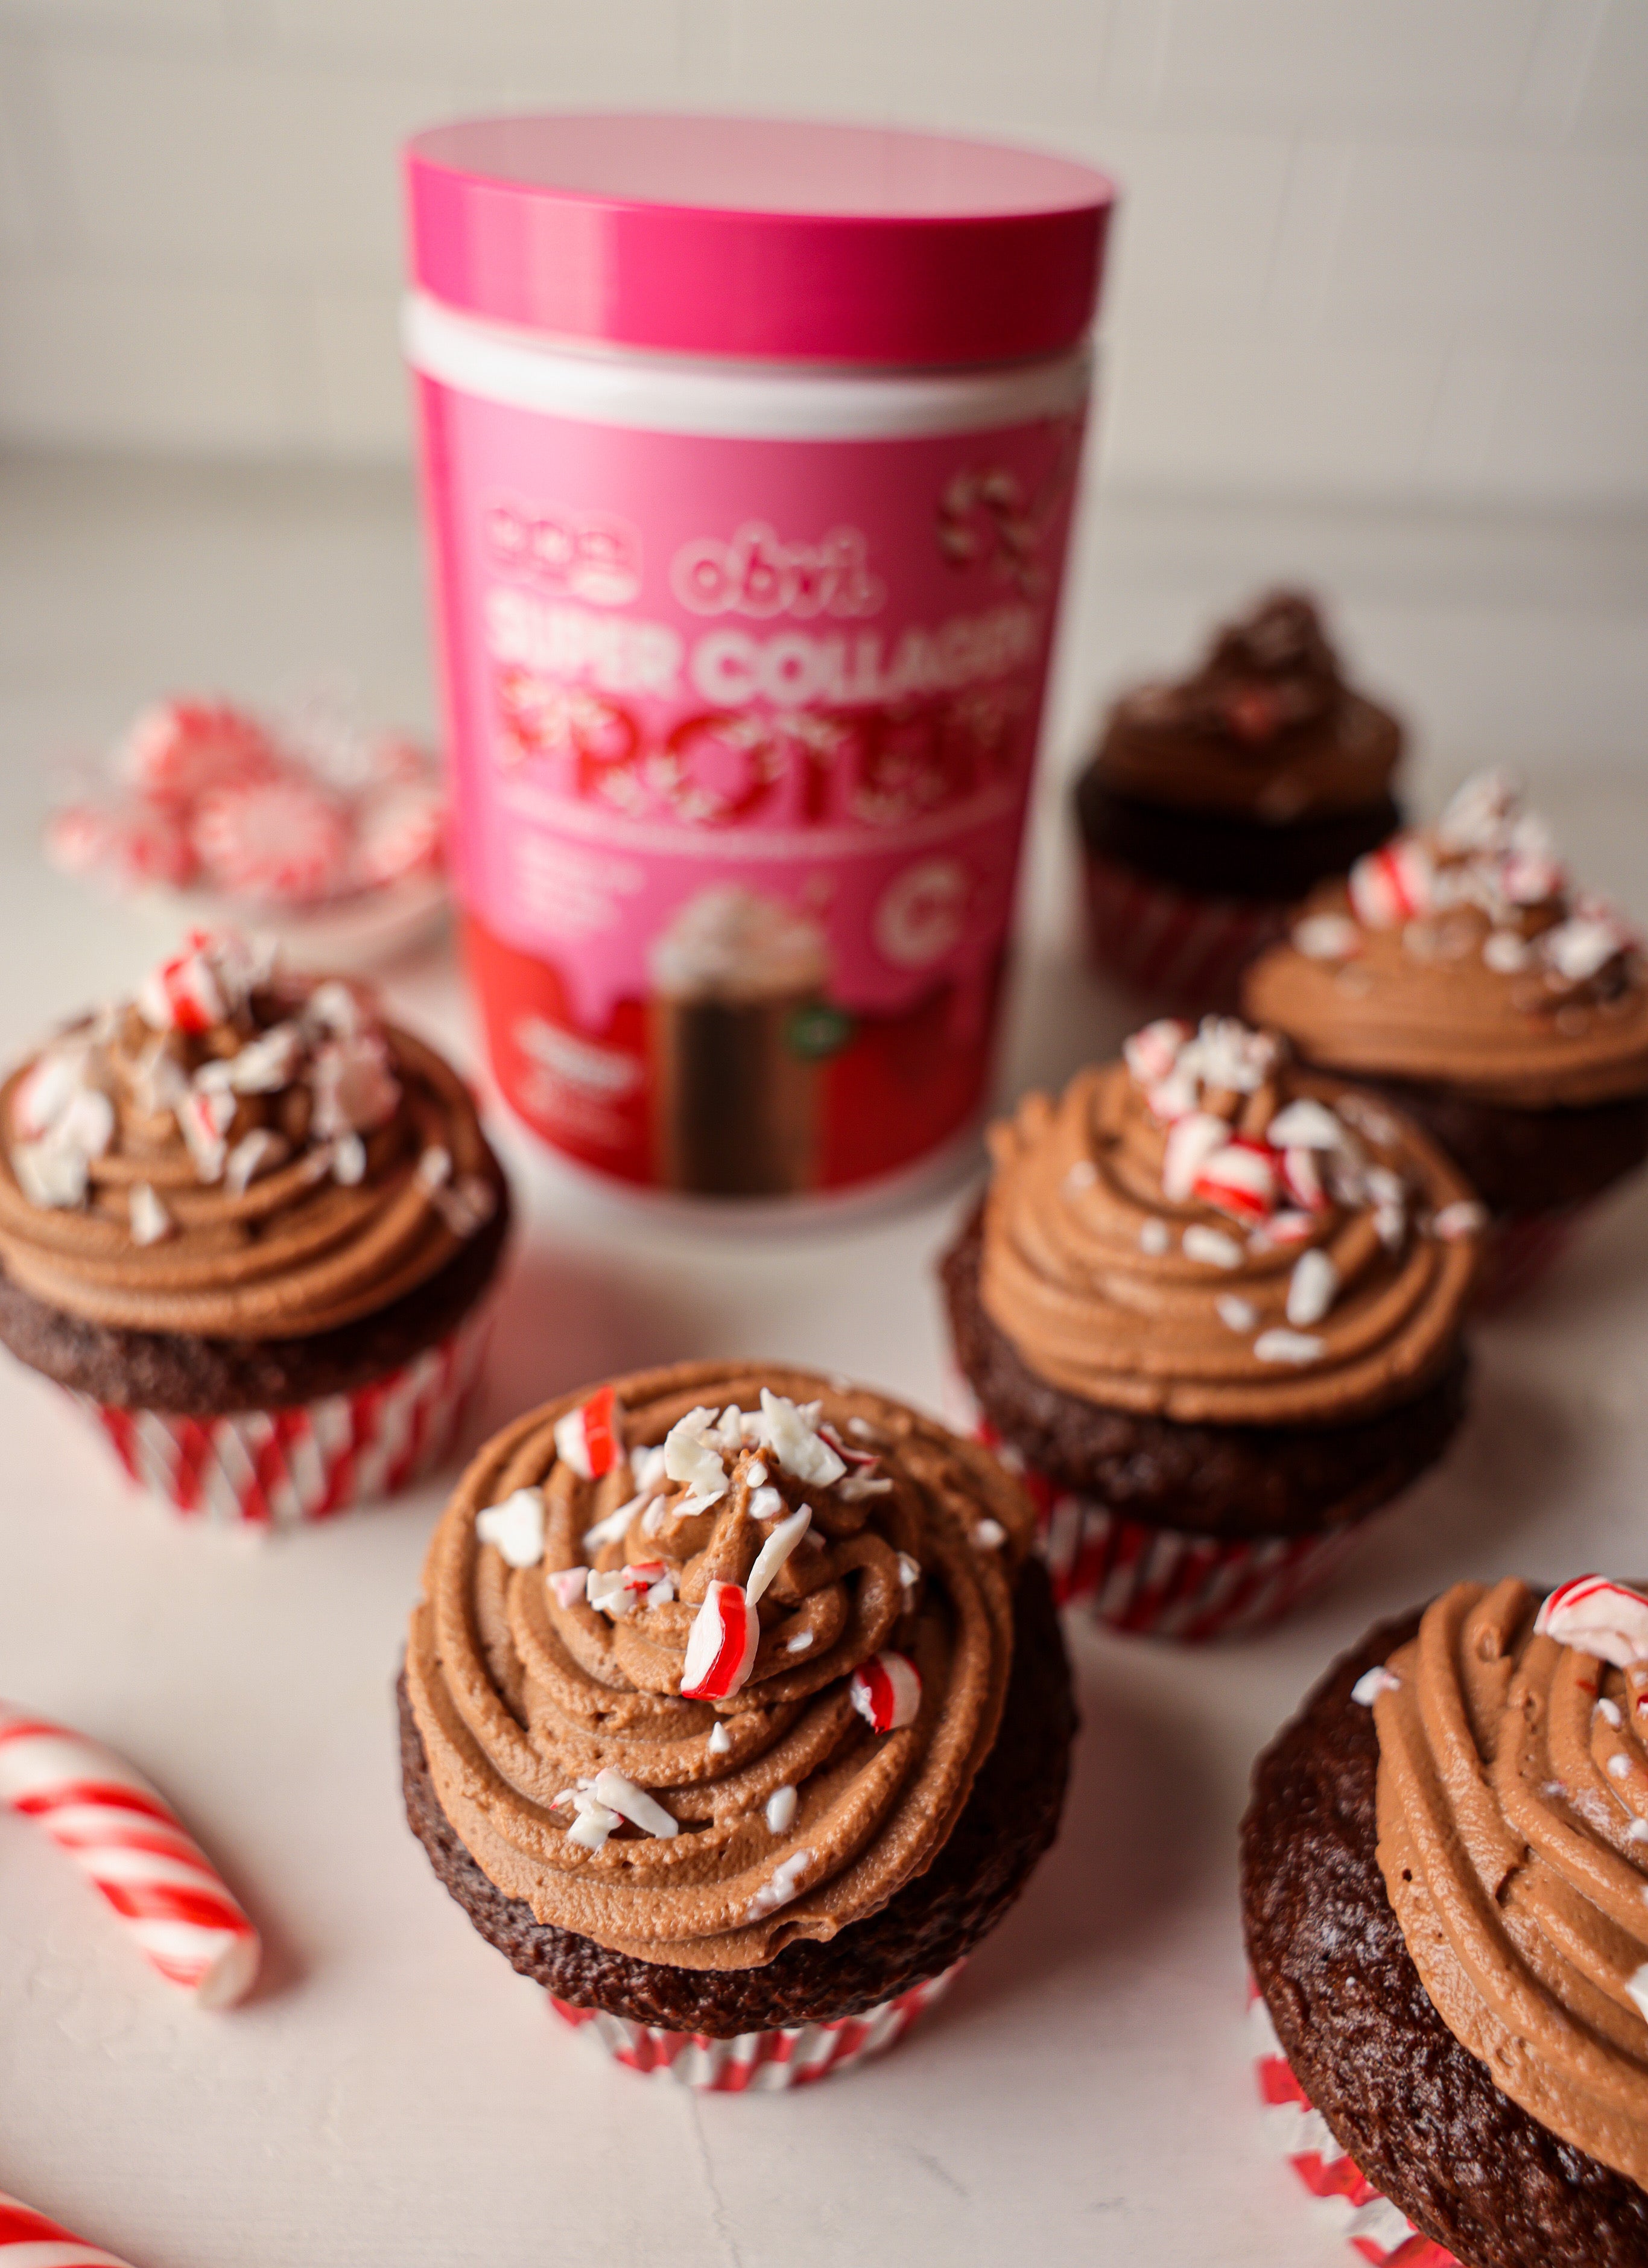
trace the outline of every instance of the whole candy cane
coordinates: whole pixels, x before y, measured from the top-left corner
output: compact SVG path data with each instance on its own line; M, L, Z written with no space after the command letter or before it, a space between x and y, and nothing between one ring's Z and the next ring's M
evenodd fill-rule
M103 1745L0 1702L0 1800L34 1820L77 1861L129 1927L152 1965L207 2009L229 2007L246 1994L257 1973L261 1947L253 1926L216 1870L158 1793L129 1765Z
M0 2192L0 2268L15 2262L18 2268L128 2268L114 2255L86 2243L15 2198Z

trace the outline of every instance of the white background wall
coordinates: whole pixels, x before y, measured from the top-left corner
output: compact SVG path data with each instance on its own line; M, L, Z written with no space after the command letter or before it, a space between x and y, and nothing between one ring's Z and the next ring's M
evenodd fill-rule
M921 123L1026 137L1112 166L1127 188L1106 324L1111 382L1102 424L1108 477L1133 488L1599 504L1648 499L1648 0L0 0L0 441L388 460L407 446L394 314L401 260L395 147L410 129L461 111L538 104L732 107Z

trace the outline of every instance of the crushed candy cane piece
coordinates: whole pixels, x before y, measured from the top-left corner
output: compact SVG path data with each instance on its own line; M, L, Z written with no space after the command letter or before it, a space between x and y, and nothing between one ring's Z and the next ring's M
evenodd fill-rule
M568 1611L586 1597L587 1577L590 1571L586 1566L579 1565L551 1572L545 1577L548 1587L559 1606Z
M283 1162L290 1154L290 1145L282 1134L268 1127L256 1127L246 1133L227 1153L224 1176L225 1186L232 1195L242 1195L258 1175ZM365 1161L363 1149L361 1162L363 1174ZM333 1172L336 1173L335 1155Z
M1266 1130L1266 1142L1274 1149L1284 1152L1295 1148L1333 1151L1344 1146L1345 1128L1335 1112L1313 1097L1296 1098L1273 1116Z
M664 1806L617 1770L607 1766L595 1775L590 1791L596 1800L644 1832L660 1840L673 1839L680 1833L680 1823Z
M143 1020L155 1030L174 1029L199 1036L226 1020L234 1003L225 991L210 941L203 937L191 941L183 953L151 971L141 983L135 998Z
M1149 1256L1159 1256L1168 1251L1172 1235L1166 1222L1155 1218L1147 1218L1141 1225L1138 1234L1138 1242L1141 1250Z
M591 1397L557 1420L553 1432L556 1454L583 1481L599 1480L615 1467L622 1456L622 1412L611 1385L604 1385Z
M1627 940L1615 922L1576 915L1544 933L1538 942L1542 959L1565 981L1579 984L1595 975L1622 950Z
M922 1687L919 1673L908 1655L886 1648L854 1669L850 1685L850 1697L855 1707L878 1734L897 1730L913 1722L920 1708Z
M1191 1193L1196 1198L1249 1225L1263 1219L1273 1206L1276 1187L1276 1159L1266 1145L1238 1137L1212 1150L1203 1160L1193 1180Z
M752 1518L763 1521L777 1518L786 1511L786 1501L780 1490L769 1483L754 1488L748 1498L747 1509Z
M799 1405L763 1388L760 1395L764 1439L784 1469L805 1484L823 1488L833 1486L846 1473L845 1461L818 1432L818 1404Z
M729 1752L732 1746L731 1737L724 1722L717 1720L709 1734L706 1744L710 1754L724 1755Z
M1535 1619L1534 1631L1625 1670L1648 1660L1648 1598L1628 1587L1594 1573L1564 1582L1543 1601Z
M1505 975L1517 974L1526 968L1534 958L1533 947L1514 930L1497 929L1490 932L1482 943L1482 956L1484 965L1496 973Z
M786 1832L794 1822L798 1808L798 1793L794 1786L785 1785L775 1790L768 1799L764 1808L764 1818L769 1830L776 1835Z
M1168 1131L1164 1145L1162 1167L1162 1189L1171 1203L1188 1202L1204 1165L1228 1140L1229 1128L1224 1120L1210 1113L1193 1111L1176 1120Z
M173 1115L191 1154L198 1178L204 1182L214 1182L222 1178L225 1168L227 1154L226 1134L238 1109L235 1096L220 1089L203 1091L193 1086L180 1099Z
M367 1032L354 1037L325 1042L314 1050L311 1074L314 1132L323 1139L352 1132L368 1134L393 1118L401 1099L401 1085L393 1070L386 1043L380 1034ZM451 1156L438 1145L432 1145L420 1156L417 1171L420 1185L431 1189L451 1177ZM436 1162L445 1159L444 1171Z
M130 1231L134 1242L141 1246L148 1246L164 1241L173 1231L175 1224L151 1183L139 1182L132 1186L129 1198L129 1214Z
M35 1142L17 1144L11 1149L11 1162L18 1182L28 1202L38 1208L71 1210L84 1204L89 1184L89 1162L84 1153L61 1146L48 1137Z
M1314 1248L1302 1254L1291 1271L1284 1306L1288 1323L1303 1329L1321 1321L1329 1311L1339 1290L1339 1270L1328 1253Z
M364 1181L369 1162L366 1145L359 1134L349 1132L337 1138L329 1147L329 1163L332 1178L342 1187L356 1187Z
M780 1907L791 1902L798 1895L806 1869L813 1861L814 1854L810 1849L797 1852L780 1864L770 1879L757 1890L746 1911L746 1924L756 1922Z
M671 1429L664 1443L664 1472L667 1478L688 1488L699 1506L707 1506L726 1494L729 1484L722 1455L709 1437L716 1421L714 1411L695 1407Z
M541 1488L524 1486L499 1503L478 1511L475 1527L478 1541L496 1547L511 1568L525 1569L540 1564L543 1557L545 1511Z
M1070 1193L1078 1193L1095 1186L1099 1178L1097 1166L1089 1159L1078 1159L1069 1168L1064 1177L1064 1187Z
M1241 1265L1243 1256L1240 1246L1226 1233L1203 1224L1191 1224L1183 1232L1181 1242L1185 1256L1201 1263L1233 1270Z
M1378 1665L1363 1673L1351 1688L1350 1698L1358 1705L1371 1709L1381 1693L1401 1690L1401 1680L1385 1666Z
M1122 1053L1130 1074L1141 1088L1147 1090L1168 1077L1176 1065L1181 1052L1192 1035L1189 1026L1176 1019L1159 1019L1129 1036L1122 1043Z
M1352 912L1365 927L1375 930L1393 929L1431 909L1433 901L1434 873L1429 852L1416 838L1404 836L1357 859L1350 870L1347 884Z
M909 1554L901 1551L897 1556L898 1571L901 1586L907 1590L913 1588L920 1582L923 1571L918 1562Z
M583 1543L585 1547L600 1550L608 1543L622 1540L632 1520L645 1499L637 1495L588 1527L584 1533Z
M1254 1344L1254 1353L1262 1361L1302 1365L1318 1360L1327 1352L1326 1342L1320 1337L1294 1329L1277 1327L1262 1331Z
M1362 950L1361 939L1357 924L1343 914L1320 913L1303 917L1291 929L1291 944L1304 957L1313 960L1341 961L1350 959Z
M987 1515L975 1522L972 1530L972 1541L977 1549L991 1550L998 1550L1007 1542L1007 1532L1001 1523Z
M1611 1699L1604 1697L1599 1699L1596 1705L1596 1711L1614 1729L1622 1729L1623 1723L1622 1714L1617 1704Z
M1457 1200L1439 1209L1431 1221L1432 1234L1443 1241L1458 1241L1478 1233L1485 1227L1488 1217L1484 1207L1475 1200Z
M766 1539L750 1571L745 1587L746 1595L752 1610L769 1588L809 1528L812 1517L811 1509L805 1506L778 1523Z
M1323 1184L1315 1149L1300 1145L1288 1148L1282 1152L1279 1177L1283 1190L1291 1202L1291 1207L1312 1214L1326 1210L1329 1200Z
M1219 1319L1231 1329L1239 1334L1246 1334L1253 1329L1258 1320L1258 1311L1250 1301L1233 1294L1221 1294L1216 1299L1215 1307Z
M339 802L318 784L291 774L264 779L208 789L196 804L188 836L202 871L213 886L232 895L261 902L305 903L340 895L348 881L350 844L348 816Z
M1307 1241L1315 1232L1313 1219L1309 1212L1289 1207L1276 1211L1251 1241L1257 1244L1262 1237L1265 1246L1285 1245Z
M738 1692L747 1682L755 1657L760 1634L759 1616L740 1587L717 1580L710 1584L689 1632L679 1690L688 1699L725 1699Z
M567 1791L556 1800L556 1808L570 1802L577 1814L572 1826L567 1831L568 1839L592 1851L600 1851L622 1822L621 1814L599 1801L589 1790Z

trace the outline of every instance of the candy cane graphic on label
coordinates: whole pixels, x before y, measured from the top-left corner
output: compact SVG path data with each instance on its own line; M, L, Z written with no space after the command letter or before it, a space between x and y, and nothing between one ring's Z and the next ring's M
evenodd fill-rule
M127 2268L127 2264L107 2251L87 2243L16 2198L0 2191L0 2268Z
M103 1745L0 1703L0 1800L36 1821L86 1872L160 1973L208 2009L229 2007L244 1997L255 1978L261 1952L258 1934L216 1870L158 1793L129 1765Z

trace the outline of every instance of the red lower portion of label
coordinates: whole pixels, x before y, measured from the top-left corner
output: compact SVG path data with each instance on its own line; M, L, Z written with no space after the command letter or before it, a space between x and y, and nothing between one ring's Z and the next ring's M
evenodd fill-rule
M944 982L899 1013L860 1016L813 996L732 1003L621 999L603 1029L585 1029L572 1012L567 984L553 962L504 945L471 914L463 920L465 956L483 1016L491 1064L503 1094L524 1122L555 1149L621 1180L695 1194L768 1197L847 1189L914 1165L961 1130L982 1107L988 1082L1004 953L976 983Z

